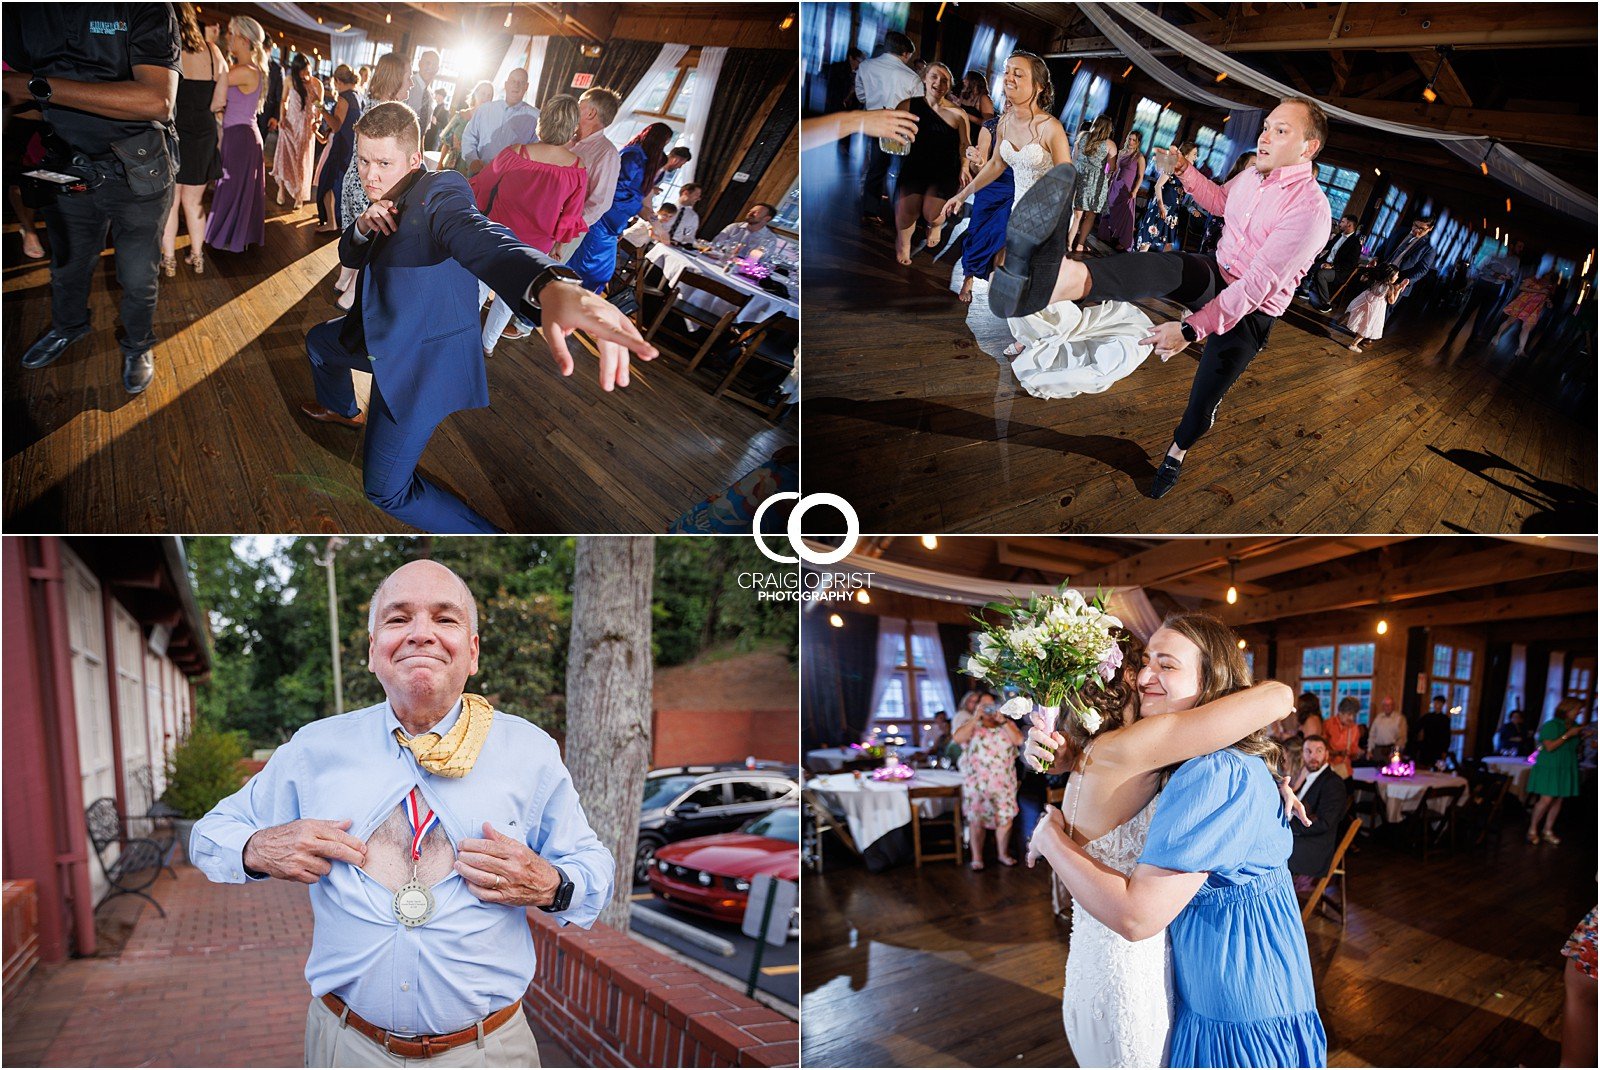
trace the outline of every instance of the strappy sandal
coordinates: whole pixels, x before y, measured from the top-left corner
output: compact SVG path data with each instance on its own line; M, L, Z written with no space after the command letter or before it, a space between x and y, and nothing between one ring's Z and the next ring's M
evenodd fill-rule
M175 278L177 271L177 261L175 255L163 255L161 258L161 265L164 275L168 278Z
M195 275L203 275L205 267L204 255L198 252L194 252L184 260L193 268Z

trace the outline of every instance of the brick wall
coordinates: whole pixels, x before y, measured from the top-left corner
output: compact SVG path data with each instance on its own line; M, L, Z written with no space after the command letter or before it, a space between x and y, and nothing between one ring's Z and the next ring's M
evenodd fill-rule
M539 967L524 1002L538 1029L555 1037L581 1065L593 1067L662 1067L689 1066L790 1067L799 1065L798 1024L616 930L597 923L591 931L561 926L540 912L528 913Z
M747 757L798 764L799 750L795 729L796 713L793 707L778 709L691 709L658 707L654 712L652 767L745 761Z

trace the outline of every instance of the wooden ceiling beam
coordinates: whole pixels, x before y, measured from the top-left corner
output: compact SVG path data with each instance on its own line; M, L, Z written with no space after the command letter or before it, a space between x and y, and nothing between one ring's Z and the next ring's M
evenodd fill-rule
M1318 614L1314 616L1236 626L1242 635L1253 642L1268 637L1281 641L1329 638L1374 633L1378 618L1389 621L1391 637L1411 627L1465 627L1483 624L1500 631L1506 641L1521 641L1518 634L1533 635L1527 621L1564 620L1587 613L1592 622L1597 595L1594 587L1581 587L1543 593L1512 595L1417 607L1376 606Z
M1005 537L1000 540L1002 545L1046 555L1060 552L1080 561L1098 564L1110 564L1123 559L1128 553L1084 541L1054 536L1021 536L1017 537ZM1130 545L1142 548L1137 542Z
M1446 106L1442 102L1430 105L1423 101L1391 101L1360 98L1329 98L1323 103L1373 118L1433 128L1445 132L1496 138L1507 142L1588 151L1596 149L1595 116L1552 115L1535 112L1513 112Z
M1135 585L1161 587L1163 582L1210 570L1227 563L1230 557L1246 558L1267 552L1290 540L1277 536L1256 536L1237 538L1176 538L1099 570L1076 578L1079 585L1112 587Z
M1237 579L1249 581L1275 576L1408 541L1412 536L1355 536L1310 538L1292 541L1278 550L1258 556L1240 564L1236 571Z
M1383 99L1398 91L1416 83L1424 81L1424 75L1416 69L1404 69L1358 94L1359 99Z
M1595 573L1595 557L1548 550L1514 551L1498 547L1450 557L1434 557L1410 566L1384 570L1376 569L1355 577L1283 591L1261 598L1243 600L1235 606L1216 604L1205 608L1233 626L1373 605L1394 603L1568 572Z

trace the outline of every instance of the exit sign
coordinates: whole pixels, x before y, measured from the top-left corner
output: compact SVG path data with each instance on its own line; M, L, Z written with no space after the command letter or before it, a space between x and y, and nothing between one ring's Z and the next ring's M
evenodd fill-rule
M571 88L578 89L587 89L593 84L593 73L579 73L574 75L573 79L571 83Z

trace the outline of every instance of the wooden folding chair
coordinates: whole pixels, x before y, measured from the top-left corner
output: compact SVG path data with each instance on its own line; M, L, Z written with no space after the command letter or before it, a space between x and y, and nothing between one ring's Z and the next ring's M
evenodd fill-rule
M860 854L846 823L838 819L812 789L803 788L801 792L811 832L810 844L803 861L818 874L823 873L824 845L824 834L831 831L838 837L852 853Z
M1362 826L1359 820L1352 818L1332 856L1328 869L1313 888L1302 909L1302 924L1307 923L1314 912L1324 905L1324 893L1333 879L1338 878L1338 912L1341 929L1345 928L1347 917L1347 873L1345 865L1346 854Z
M772 404L752 394L732 389L739 374L752 360L777 366L786 372L793 369L798 341L799 321L784 313L776 313L742 333L733 340L738 349L735 361L715 391L714 397L729 396L764 413L769 419L776 419L791 402L782 396Z
M1435 849L1448 835L1451 850L1455 849L1454 832L1455 828L1454 811L1463 789L1459 787L1449 787L1435 786L1425 790L1415 809L1407 814L1405 820L1420 847L1423 862L1427 861L1430 849ZM1448 799L1444 811L1436 811L1428 804L1435 799Z
M1374 833L1385 824L1386 818L1384 802L1376 784L1370 782L1351 779L1348 783L1350 812L1362 826L1362 833L1368 835ZM1361 818L1369 818L1372 824L1368 825Z
M725 335L749 297L725 282L686 270L679 277L644 336L656 346L664 356L687 363L688 371L693 372L716 345L726 345ZM690 303L685 295L690 293L699 293L723 302L728 310L718 316ZM687 321L681 330L677 319Z
M913 845L915 866L920 869L924 861L954 860L958 866L962 863L963 833L961 814L961 788L955 785L910 787L908 791L913 829ZM948 827L952 835L951 851L937 853L923 850L923 829L924 825L941 828ZM949 813L935 817L923 817L919 803L928 799L949 799L954 801Z

